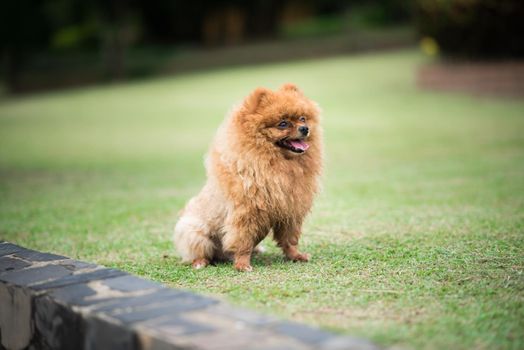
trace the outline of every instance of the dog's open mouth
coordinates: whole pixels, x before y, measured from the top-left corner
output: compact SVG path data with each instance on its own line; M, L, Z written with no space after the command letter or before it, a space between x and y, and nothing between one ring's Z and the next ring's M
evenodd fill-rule
M290 139L286 138L280 140L276 143L278 146L286 149L291 151L295 153L303 153L310 147L307 143L302 140L298 139Z

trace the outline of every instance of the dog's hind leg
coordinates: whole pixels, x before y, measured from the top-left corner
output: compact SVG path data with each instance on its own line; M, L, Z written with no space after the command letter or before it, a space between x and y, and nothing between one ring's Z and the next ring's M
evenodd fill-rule
M206 224L202 222L199 218L191 215L185 215L180 218L175 227L174 234L174 242L178 252L181 257L183 262L191 263L194 268L198 269L207 266L213 258L213 256L215 249L215 245L209 236Z

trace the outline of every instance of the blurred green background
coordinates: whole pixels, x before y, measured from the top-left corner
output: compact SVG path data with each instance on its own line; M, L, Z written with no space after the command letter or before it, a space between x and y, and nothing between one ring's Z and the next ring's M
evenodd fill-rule
M117 2L20 1L10 9L10 22L1 21L4 89L0 97L0 239L118 268L177 287L206 293L267 313L371 339L385 346L431 349L518 349L524 347L524 105L521 87L521 43L510 30L522 25L511 19L522 10L521 2L459 1L375 2L371 1L239 2ZM284 82L294 82L322 107L326 150L326 165L322 191L304 228L302 246L314 256L309 264L286 263L272 241L265 242L268 252L255 258L253 274L237 274L228 263L196 271L179 263L170 239L179 209L206 181L202 160L215 131L229 109L257 86L277 88ZM487 45L493 37L518 43L513 45ZM460 50L444 38L462 35ZM230 29L226 19L244 23L241 31ZM466 39L473 35L485 36L478 46ZM258 13L267 16L260 28L255 24ZM7 32L5 22L18 29ZM21 59L13 67L13 56Z
M473 58L511 58L524 56L524 44L520 34L524 31L524 3L519 0L308 0L263 1L219 0L172 1L162 0L113 0L109 1L55 0L19 0L3 2L0 6L0 77L4 84L4 90L14 93L90 84L243 64L263 63L312 57L323 57L350 52L411 45L421 38L429 38L436 48L448 57Z

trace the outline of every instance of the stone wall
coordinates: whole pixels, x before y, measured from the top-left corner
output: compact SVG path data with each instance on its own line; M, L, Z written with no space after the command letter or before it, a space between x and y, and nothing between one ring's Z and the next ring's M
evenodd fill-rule
M377 349L374 345L364 340L334 334L299 324L283 321L231 306L223 302L186 291L168 288L160 284L136 277L121 271L56 255L26 249L7 242L0 242L0 349L217 349Z

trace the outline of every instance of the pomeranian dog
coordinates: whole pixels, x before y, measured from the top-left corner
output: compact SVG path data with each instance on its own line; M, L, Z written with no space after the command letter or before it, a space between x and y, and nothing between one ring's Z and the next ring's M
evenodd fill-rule
M203 268L213 261L232 260L236 269L240 271L252 271L251 256L257 250L257 245L272 231L275 240L287 258L293 261L309 261L309 255L298 251L298 243L304 219L312 205L314 197L319 188L319 178L322 167L322 132L319 122L319 109L316 103L310 100L293 84L286 84L277 91L257 87L226 119L218 130L206 158L207 181L200 193L189 201L183 210L174 230L174 242L183 261L191 263L194 268Z

